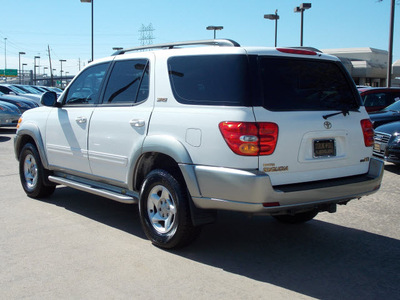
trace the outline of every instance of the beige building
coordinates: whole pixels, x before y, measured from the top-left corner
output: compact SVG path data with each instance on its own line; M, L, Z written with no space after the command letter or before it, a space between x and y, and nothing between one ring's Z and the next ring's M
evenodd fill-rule
M347 69L357 85L380 86L386 86L388 51L367 47L363 48L354 48L332 49L325 49L321 51L339 57ZM400 60L398 60L392 64L393 68L392 81L392 86L400 86Z

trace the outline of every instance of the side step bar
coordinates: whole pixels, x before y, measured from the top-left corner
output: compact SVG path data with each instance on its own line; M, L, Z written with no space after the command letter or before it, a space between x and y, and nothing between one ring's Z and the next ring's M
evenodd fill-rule
M112 191L100 188L84 183L79 182L64 178L53 176L49 176L48 178L51 182L63 185L93 194L100 196L119 202L127 204L134 204L138 203L138 199L135 197Z

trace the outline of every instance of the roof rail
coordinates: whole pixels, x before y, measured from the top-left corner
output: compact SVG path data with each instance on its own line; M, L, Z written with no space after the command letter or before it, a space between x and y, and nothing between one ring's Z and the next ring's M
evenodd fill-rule
M235 41L228 39L214 39L212 40L203 40L193 41L179 42L159 44L142 46L131 48L124 49L116 51L111 55L118 55L123 54L127 52L138 51L152 49L165 49L163 48L171 49L176 47L185 46L206 45L226 47L240 47L240 44L239 44Z

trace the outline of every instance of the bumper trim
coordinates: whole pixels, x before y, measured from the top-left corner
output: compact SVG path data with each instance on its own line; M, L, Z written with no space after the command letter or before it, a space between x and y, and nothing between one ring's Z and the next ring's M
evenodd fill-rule
M384 167L384 162L380 160L372 158L370 164L368 173L361 175L329 180L291 185L273 187L267 174L257 171L247 171L212 167L198 166L194 166L199 188L201 195L192 195L193 201L197 207L205 209L216 209L240 211L244 212L273 214L285 211L299 210L333 204L347 203L350 200L374 193L379 189L382 180ZM281 206L267 207L262 207L264 202L279 202Z

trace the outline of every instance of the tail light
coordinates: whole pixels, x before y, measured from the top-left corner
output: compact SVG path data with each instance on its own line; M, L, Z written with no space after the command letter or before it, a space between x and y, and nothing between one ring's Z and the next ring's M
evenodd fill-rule
M219 123L219 128L226 142L232 151L237 154L247 156L270 155L274 152L277 143L278 133L278 125L271 122L233 122L227 121Z
M372 147L374 144L374 131L372 122L368 119L364 119L360 121L363 133L365 145L367 147Z

